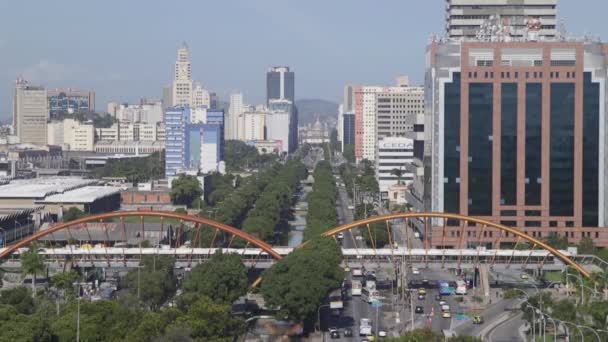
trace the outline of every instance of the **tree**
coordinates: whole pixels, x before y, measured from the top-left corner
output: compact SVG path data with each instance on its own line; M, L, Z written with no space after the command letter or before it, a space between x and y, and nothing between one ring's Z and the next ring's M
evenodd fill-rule
M79 274L73 270L69 272L63 272L55 274L51 278L51 285L61 290L70 291L74 289L74 283L79 279Z
M391 172L391 174L396 176L398 179L397 184L401 184L401 179L403 172L401 169L394 168Z
M152 310L156 310L170 298L175 293L176 287L176 279L173 273L174 258L170 257L157 257L147 256L142 259L142 266L137 270L130 270L125 279L125 284L132 295L137 296L140 301Z
M318 307L332 289L339 288L344 276L344 272L340 266L342 258L341 251L335 242L329 238L317 238L312 240L302 248L296 250L277 262L263 274L264 279L261 286L260 291L269 307L279 310L278 317L301 321L314 315Z
M594 247L593 240L589 237L583 237L580 241L577 247L578 247L578 254L594 254L596 250L595 245Z
M90 174L93 178L114 177L125 177L130 182L138 182L136 183L146 182L152 179L160 179L165 177L165 154L163 150L162 152L155 152L146 157L141 158L139 157L115 159L111 159L101 168L93 170Z
M563 250L567 249L568 245L568 238L564 236L562 237L556 234L553 234L544 239L544 242L556 249Z
M239 256L235 254L224 254L220 251L217 251L208 262L199 264L187 275L182 286L186 292L193 292L210 298L217 303L230 305L238 298L246 293L248 284L247 271Z
M63 215L63 221L66 222L72 221L86 216L86 215L82 210L77 207L70 207Z
M330 145L332 153L337 150L339 150L338 137L337 138L338 133L336 129L335 128L331 130L330 135Z
M1 291L0 303L4 305L10 305L17 313L24 314L30 314L34 312L35 306L30 290L24 287L17 287ZM5 311L0 310L0 317L2 316L1 313Z
M195 199L201 197L203 193L201 188L201 184L196 177L187 175L180 175L178 178L173 180L170 193L171 199L174 204L179 204L186 205L190 207Z
M354 146L355 145L349 144L345 144L344 146L343 155L346 160L350 163L355 163Z
M22 272L24 276L28 275L32 275L32 297L36 297L36 275L42 273L44 269L44 261L43 256L38 253L37 246L36 244L30 244L29 249L21 254L21 266Z
M191 337L198 341L221 341L230 342L244 330L244 323L233 318L230 313L230 305L226 304L219 304L207 297L203 296L191 304L188 311L185 315L178 317L174 323L167 328L168 332L173 331L176 329L183 331L189 331Z

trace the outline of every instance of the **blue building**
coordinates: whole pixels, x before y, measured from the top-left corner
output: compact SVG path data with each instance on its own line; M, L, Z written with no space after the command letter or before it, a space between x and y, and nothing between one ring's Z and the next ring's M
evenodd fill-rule
M349 145L355 145L355 113L343 113L343 126L342 151L344 151L344 146Z
M190 107L172 107L166 109L165 116L165 130L166 134L165 149L165 176L168 177L176 176L180 172L187 168L186 132L190 117Z
M207 173L217 171L219 162L224 158L224 110L209 110L205 119L205 123L190 123L190 107L173 107L167 109L165 115L166 143L166 156L165 177L172 177L184 171Z

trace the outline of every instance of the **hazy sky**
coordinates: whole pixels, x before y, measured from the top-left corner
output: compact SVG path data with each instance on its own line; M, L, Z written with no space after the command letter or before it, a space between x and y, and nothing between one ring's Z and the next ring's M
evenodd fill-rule
M296 73L296 98L319 98L340 101L343 85L348 82L359 84L392 84L396 75L407 74L414 83L422 83L424 68L424 50L431 34L443 32L445 0L237 0L159 1L112 0L94 1L70 0L2 1L0 5L0 119L10 115L15 77L22 75L32 83L44 85L48 88L73 87L96 90L97 96L97 109L104 111L109 100L136 102L142 97L161 98L163 86L170 83L177 49L182 40L190 45L194 79L226 100L230 92L242 91L248 103L262 102L265 96L265 71L271 65L289 65ZM608 40L608 26L606 22L608 0L559 0L559 16L566 19L568 32L577 37L589 32Z

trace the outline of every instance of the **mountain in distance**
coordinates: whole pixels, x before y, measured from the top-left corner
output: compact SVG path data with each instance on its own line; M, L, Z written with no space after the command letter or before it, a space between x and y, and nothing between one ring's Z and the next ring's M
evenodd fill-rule
M318 117L321 122L336 122L338 115L338 104L331 101L320 99L302 99L294 101L298 111L298 125L303 126L310 123L314 123Z

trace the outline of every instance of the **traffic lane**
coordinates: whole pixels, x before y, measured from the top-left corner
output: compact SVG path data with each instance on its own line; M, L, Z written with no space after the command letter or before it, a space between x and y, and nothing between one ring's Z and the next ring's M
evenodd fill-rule
M501 316L505 311L507 309L519 306L520 300L516 299L508 299L506 300L502 300L479 313L479 316L483 317L484 323L482 324L473 324L472 320L468 320L459 324L453 329L459 334L476 335L480 333L486 325L490 324Z
M521 336L519 332L521 327L527 322L521 319L522 314L520 313L494 328L489 335L489 340L493 342L516 342L521 341Z

